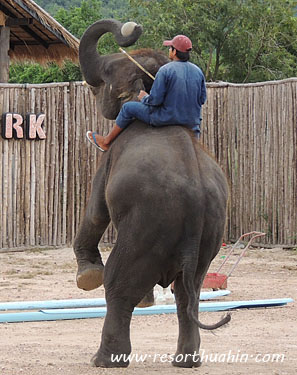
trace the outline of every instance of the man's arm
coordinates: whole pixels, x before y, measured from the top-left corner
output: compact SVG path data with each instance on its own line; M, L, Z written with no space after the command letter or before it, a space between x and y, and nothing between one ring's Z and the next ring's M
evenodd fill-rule
M166 79L165 74L163 70L159 70L156 76L149 95L143 96L141 100L142 103L151 106L159 106L164 102L164 98L166 94Z
M204 104L207 98L206 87L205 80L204 76L203 79L201 86L201 97L200 95L201 104Z

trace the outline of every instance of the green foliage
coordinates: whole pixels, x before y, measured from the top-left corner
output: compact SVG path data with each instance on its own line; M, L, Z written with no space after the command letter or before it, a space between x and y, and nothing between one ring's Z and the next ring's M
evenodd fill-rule
M201 66L205 73L208 80L221 80L233 82L249 82L280 79L296 75L297 57L297 19L294 15L297 2L293 0L201 0L197 1L187 0L130 0L132 18L144 26L144 33L139 44L155 48L161 46L163 40L178 34L184 34L190 37L193 43L192 61Z
M190 37L193 43L193 49L190 59L202 68L208 81L253 82L280 79L297 76L297 33L296 0L185 0L44 0L36 0L39 5L50 12L62 25L74 35L79 38L89 25L100 19L113 17L122 21L133 20L143 25L144 31L136 47L149 47L155 49L162 49L162 41L178 34L184 34ZM51 63L47 69L35 65L16 66L12 65L10 75L10 82L41 82L64 81L72 80L80 77L79 68L68 62L62 69ZM105 34L100 41L100 53L105 54L118 51L118 47L115 43L112 34Z
M42 66L38 64L24 63L26 64L12 64L10 68L10 76L9 83L40 83L61 82L78 81L82 80L82 76L79 67L75 65L70 61L66 61L61 69L56 63L50 63L46 66Z
M35 0L35 2L39 4L42 8L48 12L53 16L56 17L57 12L61 9L69 10L76 7L80 8L84 0ZM122 16L126 14L127 8L128 0L102 0L102 14L104 18L117 18Z
M51 14L54 15L58 9L62 8L65 9L69 9L72 7L80 7L82 0L35 0L36 3L45 10Z
M88 26L92 24L103 17L101 11L101 1L95 0L86 0L81 2L81 7L72 7L68 10L61 8L57 11L55 15L55 19L60 23L70 32L77 37L80 38Z
M70 10L62 9L62 8L57 12L55 17L58 22L62 24L65 28L78 38L80 39L85 30L92 24L97 21L103 18L102 9L102 2L97 0L83 0L80 7L70 8ZM100 40L100 53L105 54L111 53L118 50L118 46L116 44L112 35L110 34L105 34Z

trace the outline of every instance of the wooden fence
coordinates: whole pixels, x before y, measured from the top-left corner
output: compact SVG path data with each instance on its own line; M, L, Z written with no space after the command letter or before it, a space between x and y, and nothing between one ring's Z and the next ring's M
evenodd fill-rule
M28 246L53 246L71 245L84 211L91 187L91 183L100 158L100 152L85 141L86 130L96 130L106 135L113 122L102 118L96 110L95 101L89 89L80 82L39 85L24 85L0 84L0 115L7 112L25 115L27 113L45 113L46 140L8 139L0 138L0 249ZM208 100L203 109L202 141L215 156L229 178L231 196L229 204L225 240L236 239L243 233L255 230L267 232L265 242L272 244L297 244L297 238L297 138L297 78L280 81L240 85L221 83L208 84ZM116 232L111 226L104 235L103 242L115 242Z

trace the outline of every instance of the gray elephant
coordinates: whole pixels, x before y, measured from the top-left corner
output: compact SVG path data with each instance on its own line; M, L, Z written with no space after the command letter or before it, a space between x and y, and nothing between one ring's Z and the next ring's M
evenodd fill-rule
M198 355L200 346L199 327L210 329L220 326L230 320L229 315L213 326L202 325L198 320L199 296L203 280L211 262L219 251L225 224L228 189L224 174L212 157L202 148L191 130L180 126L171 126L156 128L136 120L114 141L107 152L102 155L99 168L94 179L90 198L85 213L74 242L74 251L78 262L77 282L79 287L88 290L93 289L104 283L107 306L107 312L102 333L101 345L92 359L92 365L100 367L127 367L130 361L126 356L116 363L113 359L115 355L129 355L131 351L130 334L130 324L133 308L158 284L166 288L173 280L179 326L179 336L173 365L183 367L198 367L201 363ZM103 109L109 99L115 109L108 104L108 113L115 116L120 107L116 82L113 76L126 75L126 70L133 71L134 67L123 61L117 64L115 55L99 57L95 45L102 34L111 30L122 44L120 33L122 25L118 21L99 21L87 30L81 41L80 62L87 82L93 86L104 86L104 97L97 97ZM117 241L104 267L98 248L98 243L111 220L117 230ZM140 80L144 86L146 77L134 69L133 78L122 87L134 95ZM147 60L139 58L149 71ZM109 83L113 85L111 90L107 89ZM134 43L134 38L127 43Z

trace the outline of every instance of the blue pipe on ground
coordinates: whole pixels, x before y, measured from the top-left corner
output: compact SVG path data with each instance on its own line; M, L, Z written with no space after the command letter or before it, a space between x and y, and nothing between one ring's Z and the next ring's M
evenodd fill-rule
M0 303L0 311L17 310L57 309L66 308L74 308L95 307L99 307L106 306L106 300L103 298L95 298L91 299L76 299L60 300L38 301L28 301L10 302L6 302ZM217 290L219 291L205 292L201 292L200 296L200 300L205 300L212 299L228 295L231 293L227 290Z
M0 323L15 322L43 321L62 320L105 317L106 313L106 307L99 308L88 308L66 309L41 310L37 312L7 313L0 314ZM293 302L293 299L289 298L283 299L274 299L245 301L236 301L199 303L199 311L219 311L230 310L240 308L251 308L283 306L290 302ZM134 315L144 315L163 314L176 313L176 305L158 305L145 308L135 308L133 314Z

